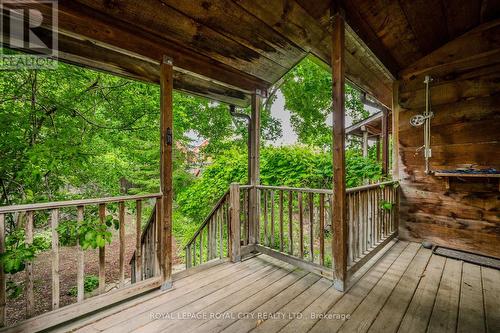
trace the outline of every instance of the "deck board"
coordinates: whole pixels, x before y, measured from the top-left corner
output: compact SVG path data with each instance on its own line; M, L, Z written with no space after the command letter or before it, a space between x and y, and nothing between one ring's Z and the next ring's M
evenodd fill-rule
M184 277L174 282L174 288L167 292L156 291L97 313L94 317L79 321L79 327L74 324L57 328L59 332L77 328L76 332L273 332L397 332L482 332L497 332L500 328L500 285L500 271L438 256L416 243L398 241L370 267L364 271L346 292L335 291L329 280L265 255L260 255L240 263L223 263ZM151 317L155 312L169 316L161 319ZM348 320L335 318L335 314L348 316ZM216 319L210 319L211 314L224 315ZM199 317L186 319L186 315ZM333 317L321 317L320 314Z

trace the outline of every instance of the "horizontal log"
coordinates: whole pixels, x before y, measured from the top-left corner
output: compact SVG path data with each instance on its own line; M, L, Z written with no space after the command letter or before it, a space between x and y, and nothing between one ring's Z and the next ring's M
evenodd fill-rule
M498 234L476 233L471 233L470 231L440 226L427 223L411 222L405 222L406 231L403 229L400 233L404 239L415 241L427 240L434 244L491 256L496 257L500 257L500 249L498 245L500 241ZM417 215L417 221L421 221Z
M431 84L431 99L433 107L443 104L449 104L458 102L472 98L491 96L500 92L500 72L478 78L462 80L458 81L446 82L442 84ZM424 108L426 98L425 91L425 87L423 84L420 90L400 93L400 106L407 109Z
M30 204L3 206L0 207L0 213L9 213L22 212L44 210L60 208L71 207L106 204L107 203L115 203L123 201L132 201L150 199L155 198L159 198L163 195L160 193L156 193L154 194L148 194L136 195L122 196L99 198L87 199L73 200L53 202Z
M431 121L431 126L450 124L454 124L458 122L469 122L471 123L483 120L498 121L500 114L500 95L495 95L493 96L480 97L467 100L463 100L456 103L433 106L432 108L434 115ZM420 109L404 110L399 113L399 128L400 132L406 131L410 129L421 130L410 125L410 118L416 114L423 114L424 110L424 108Z

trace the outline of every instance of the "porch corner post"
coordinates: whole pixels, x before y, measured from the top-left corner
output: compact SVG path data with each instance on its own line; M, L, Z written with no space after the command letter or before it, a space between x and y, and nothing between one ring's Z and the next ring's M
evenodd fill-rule
M251 141L250 166L250 180L249 182L252 187L249 193L249 244L257 244L259 239L259 211L260 213L259 204L259 192L255 186L260 184L260 118L261 97L262 91L257 89L252 95L251 104L251 123L252 121L250 137Z
M230 186L229 202L230 206L229 238L230 243L228 247L230 254L230 261L235 262L240 261L241 257L241 253L240 249L241 244L240 235L240 191L239 184L233 182Z
M399 98L399 81L394 81L393 86L392 112L392 176L393 180L398 181L399 179L399 115L400 111Z
M382 149L382 173L385 177L389 175L389 110L385 108L383 110L381 129Z
M337 290L342 291L346 290L347 268L347 244L346 205L345 164L345 54L345 20L338 7L332 9L332 49L331 53L333 112L333 208L332 220L333 232L332 242L333 272L334 286Z
M161 149L160 154L160 185L162 194L161 201L161 224L160 228L161 234L160 242L161 250L161 264L162 279L161 290L172 288L172 280L171 276L172 270L172 202L173 198L172 183L172 175L173 169L172 164L173 142L173 63L171 58L164 56L160 65L160 126L161 136L160 145Z

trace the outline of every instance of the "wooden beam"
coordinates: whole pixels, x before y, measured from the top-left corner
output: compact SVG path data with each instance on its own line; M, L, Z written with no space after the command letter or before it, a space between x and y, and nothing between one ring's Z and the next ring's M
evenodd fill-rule
M399 81L395 81L393 85L393 92L392 115L392 176L393 180L399 180L399 114L400 110L399 101Z
M75 37L92 44L115 50L125 55L144 58L157 64L161 62L164 54L168 54L174 61L177 67L218 81L228 85L250 91L267 88L270 83L236 69L190 49L181 47L172 41L142 30L139 35L133 25L117 20L111 20L110 17L81 4L71 1L59 1L58 6L58 33ZM30 4L30 8L38 9L47 19L52 17L51 7L42 3Z
M389 115L389 111L386 109L383 110L382 125L381 135L382 147L382 171L383 175L387 175L389 170Z
M344 17L337 12L333 17L332 34L332 52L331 50L333 107L334 112L333 117L333 164L334 168L333 173L333 188L334 194L333 205L332 224L334 233L332 239L332 247L334 287L342 292L345 288L345 284L347 275L347 252L346 197L345 172L345 77L345 24Z
M363 134L362 141L362 156L365 158L369 157L368 156L368 132L366 128L366 127L363 126L361 129Z
M251 112L251 129L250 138L251 142L250 147L250 185L254 186L260 184L260 123L261 91L257 91L252 95ZM249 192L249 209L250 207L249 216L249 244L256 244L259 238L258 234L259 208L258 192L256 187L252 187Z
M162 261L162 289L171 287L172 261L172 206L173 198L172 183L173 161L172 155L173 151L173 68L172 58L164 57L160 67L160 114L160 124L161 136L160 151L160 173L161 175L160 184L162 195L161 202L162 211L161 216L162 222L161 224L162 228L160 231L162 239Z

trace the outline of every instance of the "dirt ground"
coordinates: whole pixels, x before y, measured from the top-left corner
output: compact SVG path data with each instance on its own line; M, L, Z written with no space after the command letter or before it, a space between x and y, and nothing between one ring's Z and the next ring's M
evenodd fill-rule
M52 291L51 266L51 251L46 251L38 255L33 264L34 284L35 315L39 315L43 313L48 312L51 308ZM72 296L68 293L72 287L76 286L76 276L77 252L75 247L60 247L60 307L76 303L76 296ZM106 246L106 279L107 289L119 281L119 237L116 230L113 235L113 239L112 243ZM24 295L20 295L16 300L7 300L6 314L7 320L7 327L26 318L25 312L26 307ZM135 230L132 225L136 222L128 215L126 219L125 258L125 269L126 279L130 278L130 267L129 262L135 250ZM98 250L87 250L85 253L85 275L93 275L98 276ZM174 270L179 270L183 268L180 258L176 255L177 251L175 238L173 243L174 251ZM7 278L19 283L25 282L25 272L20 272Z

